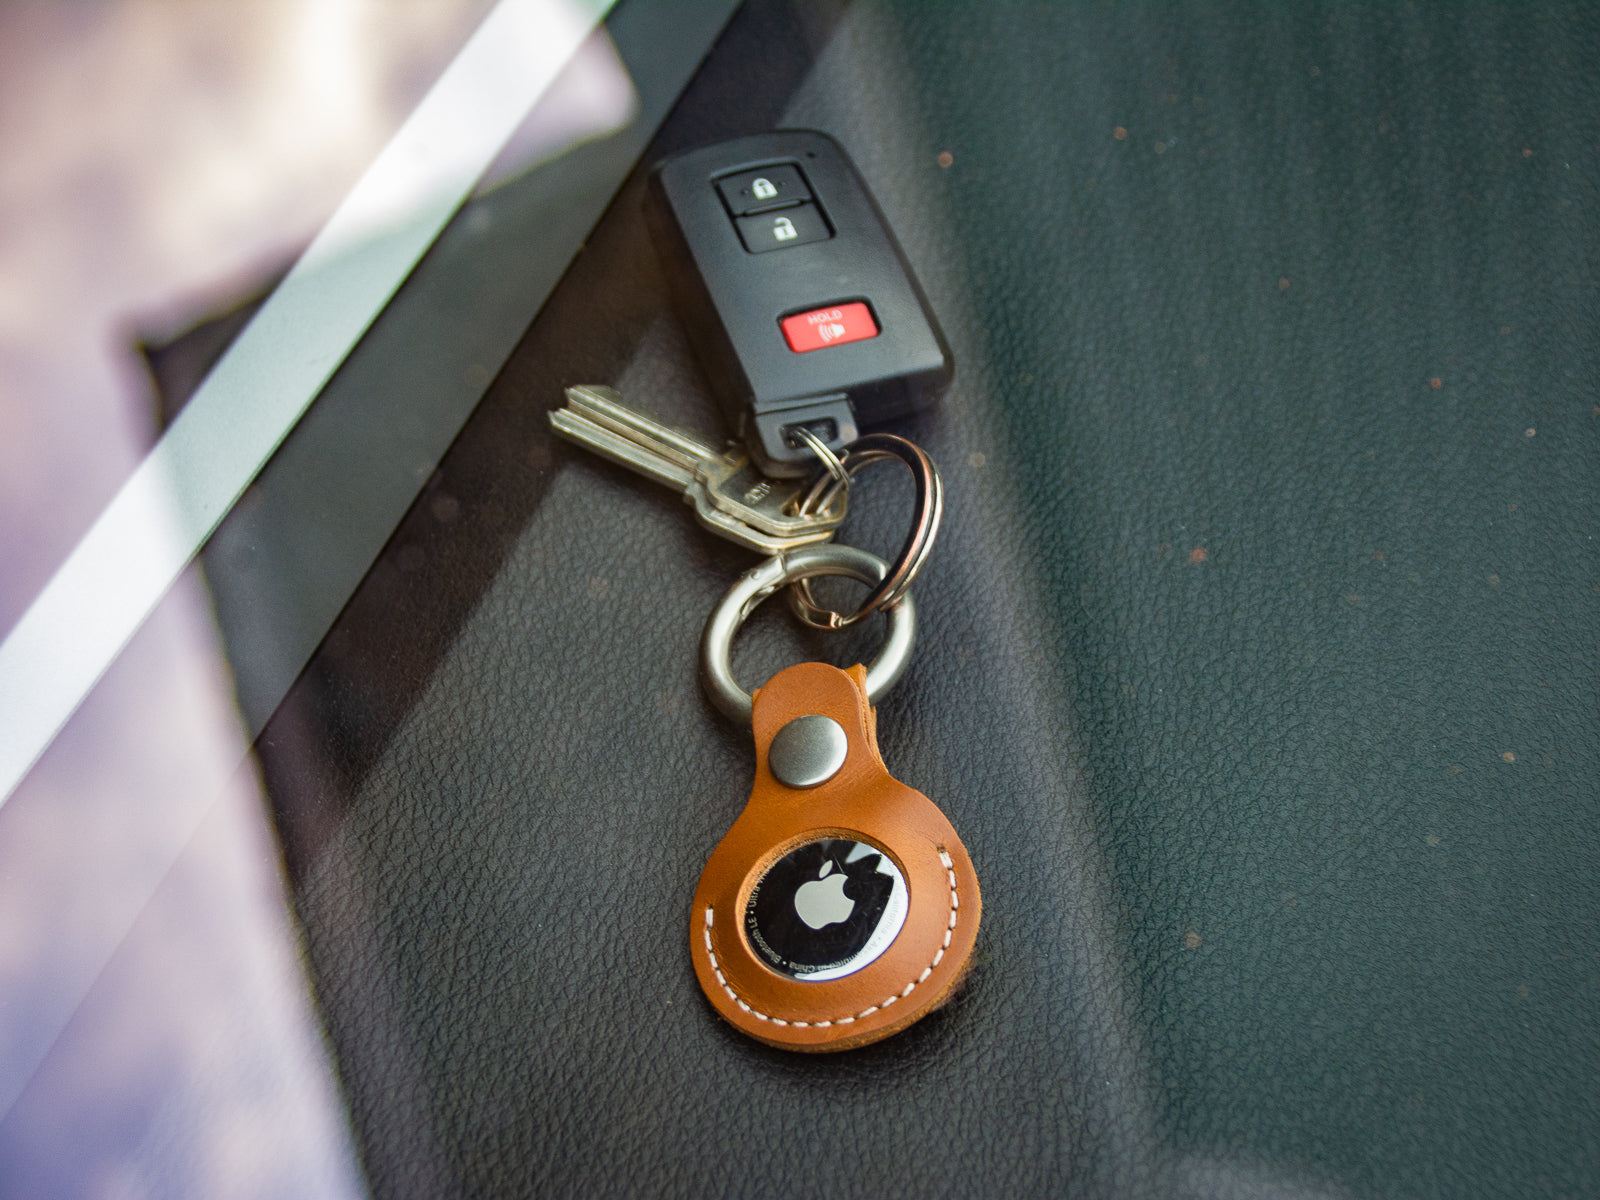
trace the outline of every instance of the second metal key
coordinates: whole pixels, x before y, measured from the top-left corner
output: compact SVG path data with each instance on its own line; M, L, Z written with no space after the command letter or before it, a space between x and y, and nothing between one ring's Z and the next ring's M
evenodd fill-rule
M670 427L623 403L615 389L588 384L566 389L567 406L549 413L552 426L561 436L649 477L681 490L703 526L749 549L768 555L828 541L846 513L846 502L842 493L823 513L799 514L798 501L811 485L805 480L772 480L760 473L740 447L721 452L692 433Z

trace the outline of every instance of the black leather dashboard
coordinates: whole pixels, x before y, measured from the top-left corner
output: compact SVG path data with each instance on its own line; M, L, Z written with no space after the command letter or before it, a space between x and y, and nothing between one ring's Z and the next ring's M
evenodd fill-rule
M952 1005L890 1041L841 1056L795 1056L747 1041L716 1019L696 988L683 931L696 876L749 790L749 737L716 714L694 682L700 624L750 556L702 531L673 496L552 438L544 417L568 383L606 383L667 418L713 433L720 420L674 318L631 178L260 741L317 985L368 1172L378 1196L1585 1196L1600 1193L1600 594L1596 264L1600 246L1600 9L1573 5L856 4L840 8L759 2L737 15L646 157L774 126L823 128L845 144L889 217L951 341L957 376L939 411L905 427L944 468L949 512L933 562L916 587L922 637L908 677L879 707L879 739L893 773L935 799L962 833L985 889L977 967ZM765 611L742 639L739 669L751 681L803 656L855 662L877 634L802 636ZM894 546L904 504L892 475L861 490L846 538L881 551Z

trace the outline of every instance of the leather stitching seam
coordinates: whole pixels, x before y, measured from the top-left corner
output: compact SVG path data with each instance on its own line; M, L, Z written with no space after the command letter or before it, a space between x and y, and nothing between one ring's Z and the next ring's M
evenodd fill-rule
M710 906L706 907L703 934L709 961L718 982L729 998L743 1011L758 1019L779 1026L791 1026L797 1028L827 1028L835 1025L846 1026L887 1008L910 995L921 983L925 982L941 962L949 948L958 919L959 903L957 884L952 858L941 846L938 856L947 873L950 892L950 913L942 944L927 967L901 991L854 1015L811 1022L778 1018L762 1012L751 1006L732 989L721 970L713 945L712 936L714 909Z

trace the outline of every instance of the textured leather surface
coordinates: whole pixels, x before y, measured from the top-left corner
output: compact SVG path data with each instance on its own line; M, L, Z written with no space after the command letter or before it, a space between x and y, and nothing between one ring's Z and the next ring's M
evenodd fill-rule
M637 179L620 197L262 741L321 999L369 1174L379 1196L1589 1196L1600 1193L1600 698L1596 281L1600 10L1588 5L994 5L905 3L829 11L756 3L739 17L660 138L661 152L783 123L825 129L846 145L894 226L953 345L957 379L941 411L906 429L937 457L949 485L945 532L916 593L923 632L909 675L879 707L879 740L896 776L935 799L962 834L984 885L985 919L970 978L951 1004L889 1041L838 1056L796 1056L751 1042L717 1019L697 989L681 931L698 871L747 794L753 751L695 689L700 622L749 557L706 534L661 490L552 440L543 421L564 383L605 382L678 422L715 427L641 224ZM761 612L740 639L743 679L803 658L857 662L875 634L800 636L781 612ZM855 504L848 539L881 550L897 545L905 498L872 475Z
M864 667L856 664L843 671L824 663L802 662L783 669L756 692L751 722L756 777L748 803L713 852L699 880L689 914L689 947L694 968L708 1000L731 1025L767 1044L800 1051L836 1051L856 1048L895 1034L946 1002L965 974L981 923L981 890L968 854L946 816L925 796L894 778L880 756ZM760 960L740 931L752 892L775 861L806 841L840 836L873 844L893 858L910 894L903 927L878 958L837 979L799 980L777 973ZM791 721L811 714L829 717L843 730L848 748L835 776L812 788L791 788L778 781L768 764L773 738Z

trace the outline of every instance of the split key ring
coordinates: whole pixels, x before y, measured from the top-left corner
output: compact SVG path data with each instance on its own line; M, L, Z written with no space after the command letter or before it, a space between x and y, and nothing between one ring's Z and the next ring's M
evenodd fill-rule
M853 612L844 615L817 603L808 577L795 580L789 590L790 607L800 620L815 628L839 630L857 623L873 613L893 606L903 597L930 554L942 516L943 490L941 475L930 457L911 441L892 434L865 435L849 445L839 459L815 481L799 503L799 512L805 516L830 506L840 487L847 487L858 471L874 463L893 460L902 462L911 470L915 489L915 505L911 531L891 567ZM842 480L834 469L835 464L842 466Z

